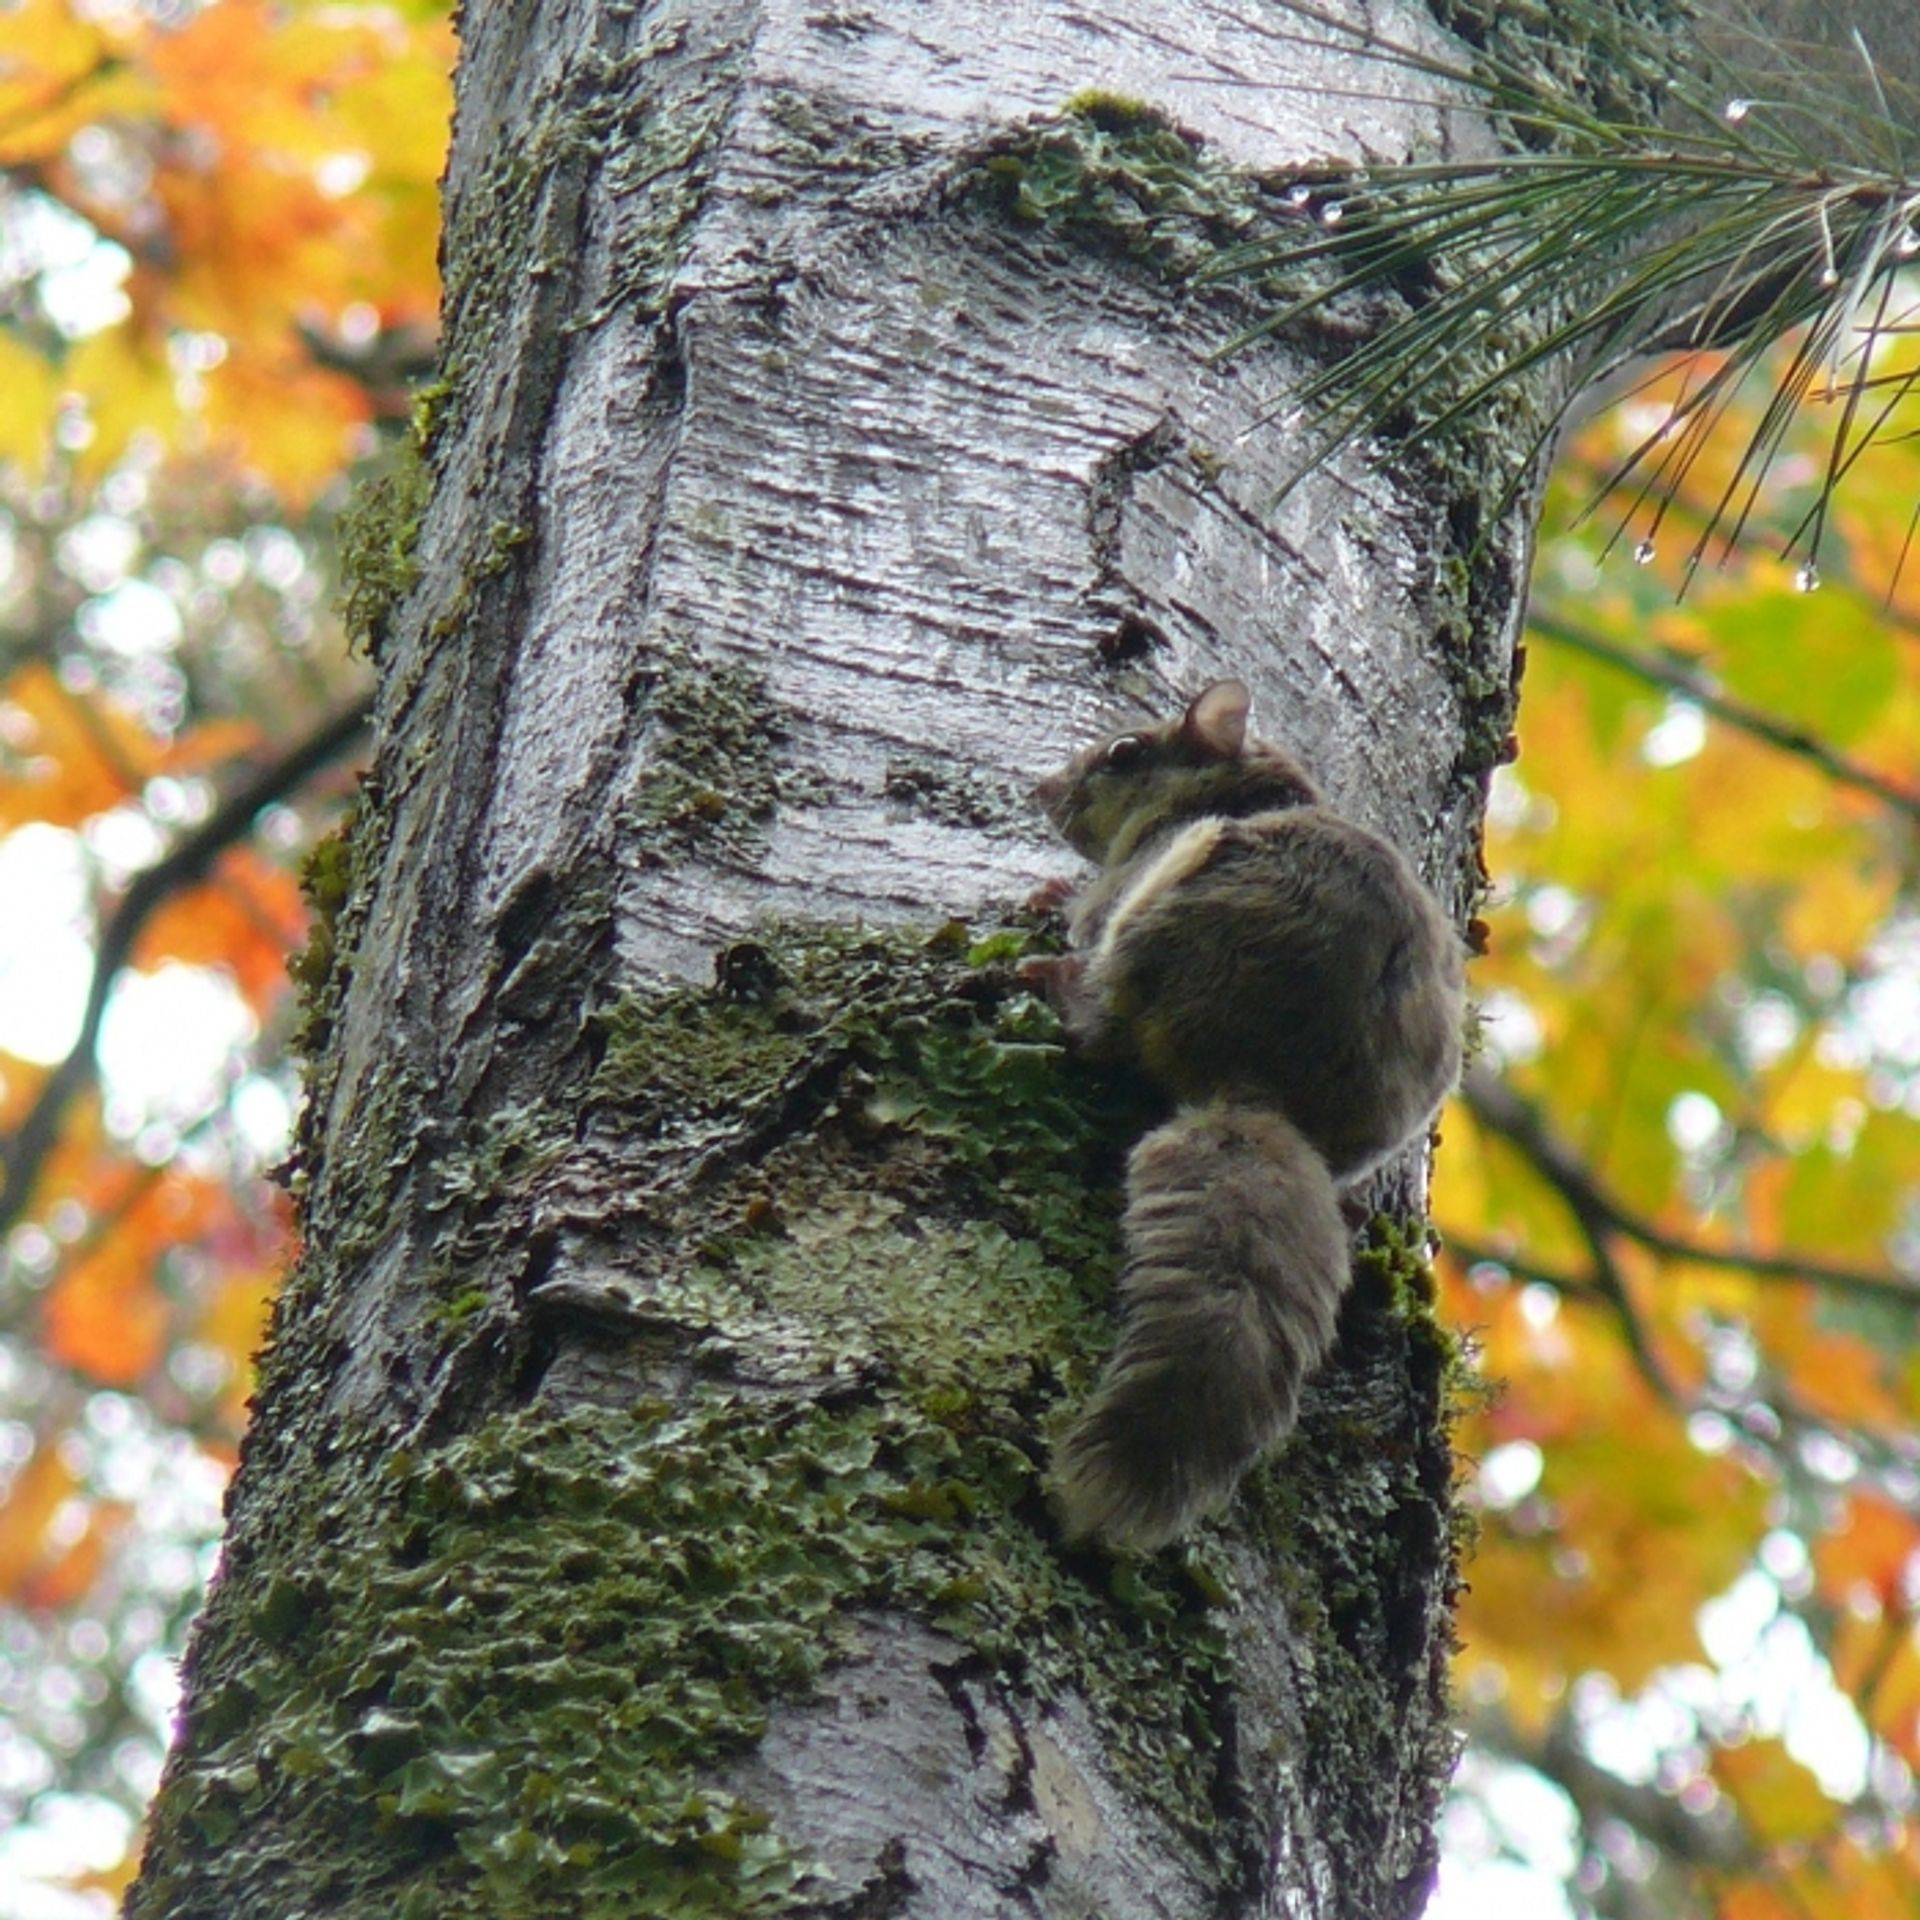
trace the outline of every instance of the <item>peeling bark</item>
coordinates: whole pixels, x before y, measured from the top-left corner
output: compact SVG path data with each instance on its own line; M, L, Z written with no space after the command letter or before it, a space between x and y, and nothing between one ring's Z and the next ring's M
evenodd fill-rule
M446 377L426 401L395 569L364 611L381 665L380 748L358 822L334 862L303 1165L306 1252L285 1291L134 1915L700 1913L1401 1916L1423 1905L1452 1745L1444 1685L1456 1572L1445 1413L1452 1348L1433 1323L1419 1239L1420 1163L1377 1181L1336 1357L1312 1386L1297 1439L1189 1546L1136 1565L1063 1550L1037 1490L1050 1421L1086 1388L1104 1347L1119 1164L1145 1103L1072 1059L1009 965L1035 928L1016 903L1062 864L1025 789L1118 700L1153 707L1231 671L1344 808L1405 846L1462 916L1474 895L1482 790L1509 723L1525 530L1483 524L1530 419L1443 456L1344 460L1273 506L1299 447L1281 423L1302 370L1339 341L1297 336L1217 357L1261 308L1193 272L1245 222L1300 223L1291 174L1485 135L1412 107L1266 3L510 5L469 4L448 195ZM1016 189L1040 170L1078 197L1029 219Z

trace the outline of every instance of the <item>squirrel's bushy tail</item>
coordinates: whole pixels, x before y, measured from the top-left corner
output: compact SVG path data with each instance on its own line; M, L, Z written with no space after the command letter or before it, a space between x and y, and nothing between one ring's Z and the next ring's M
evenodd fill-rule
M1223 1101L1185 1109L1139 1142L1130 1157L1121 1298L1124 1321L1114 1356L1090 1403L1073 1422L1056 1453L1052 1484L1067 1536L1147 1551L1162 1545L1227 1498L1245 1469L1294 1423L1301 1383L1329 1347L1349 1271L1349 1238L1327 1164L1296 1128L1276 1112Z

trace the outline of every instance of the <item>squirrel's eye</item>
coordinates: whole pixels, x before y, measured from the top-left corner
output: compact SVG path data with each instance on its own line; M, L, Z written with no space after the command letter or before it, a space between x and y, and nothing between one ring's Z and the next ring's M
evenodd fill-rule
M1107 744L1103 758L1103 765L1111 770L1122 771L1137 762L1145 749L1146 742L1143 736L1136 734L1126 734L1118 737Z

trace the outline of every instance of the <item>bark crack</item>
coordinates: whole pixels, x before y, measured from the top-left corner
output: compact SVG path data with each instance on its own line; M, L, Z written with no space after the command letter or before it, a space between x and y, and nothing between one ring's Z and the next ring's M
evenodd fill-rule
M1088 484L1086 519L1094 574L1082 596L1086 604L1109 623L1098 644L1101 657L1110 667L1141 659L1168 644L1165 632L1149 613L1146 594L1129 578L1124 562L1124 524L1126 512L1137 477L1168 463L1182 451L1186 439L1173 414L1164 412L1151 428L1127 440L1097 461Z

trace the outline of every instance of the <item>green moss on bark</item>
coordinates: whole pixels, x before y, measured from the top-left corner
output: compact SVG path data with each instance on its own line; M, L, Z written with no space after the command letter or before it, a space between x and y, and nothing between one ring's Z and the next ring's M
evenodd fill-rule
M1109 1730L1116 1773L1202 1851L1221 1846L1221 1735L1210 1714L1225 1662L1205 1546L1143 1566L1061 1555L1040 1499L1036 1426L1063 1394L1080 1391L1105 1339L1118 1149L1133 1127L1064 1056L1053 1019L1004 969L1017 934L973 944L954 927L927 937L779 931L719 989L633 996L601 1014L605 1051L587 1103L603 1126L781 1124L777 1143L695 1192L673 1181L651 1205L660 1251L635 1286L632 1396L622 1405L504 1407L443 1445L322 1449L240 1542L199 1661L197 1707L164 1818L203 1854L192 1886L219 1886L221 1912L326 1910L377 1885L397 1915L630 1914L643 1887L648 1914L773 1912L822 1890L803 1849L711 1780L755 1741L777 1702L805 1700L867 1609L904 1609L976 1649L1010 1688L1086 1699ZM135 1916L192 1913L163 1869L144 1888ZM488 1302L447 1292L438 1311L448 1339L488 1313ZM316 1315L329 1283L318 1269L302 1293ZM540 1150L514 1128L514 1165Z
M398 441L389 471L361 483L341 520L342 616L349 644L377 660L395 609L420 578L416 552L433 488L426 441L439 399L436 392L416 401L412 429Z
M1435 1821L1459 1748L1446 1680L1463 1537L1455 1516L1448 1428L1472 1374L1455 1338L1435 1316L1432 1273L1423 1249L1399 1222L1377 1217L1354 1264L1354 1281L1341 1316L1343 1347L1365 1357L1358 1366L1328 1371L1309 1384L1301 1428L1282 1452L1250 1477L1246 1493L1266 1514L1262 1528L1279 1560L1290 1623L1302 1646L1304 1740L1295 1761L1336 1858L1368 1862L1379 1879L1375 1890L1347 1889L1350 1911L1412 1912L1423 1904L1435 1865ZM1400 1783L1404 1801L1378 1791L1383 1782Z
M803 1699L846 1646L858 1609L905 1607L978 1648L1014 1683L1123 1700L1137 1783L1168 1814L1206 1824L1211 1742L1204 1701L1221 1657L1217 1637L1170 1571L1133 1570L1124 1606L1092 1596L1011 1513L1025 1495L1032 1469L1020 1450L957 1415L894 1399L768 1415L752 1396L709 1385L688 1406L507 1414L429 1456L392 1455L368 1483L359 1462L309 1488L297 1574L275 1576L248 1607L245 1678L203 1679L190 1739L196 1758L168 1801L167 1817L217 1854L244 1832L229 1875L213 1870L224 1912L339 1911L338 1900L384 1885L403 1920L525 1913L603 1916L772 1913L822 1888L804 1854L752 1807L711 1784L715 1770L752 1747L774 1702ZM133 1913L185 1916L175 1885L158 1875Z
M1210 160L1201 144L1148 104L1100 92L1079 95L1060 117L1006 138L982 161L982 176L1010 214L1023 223L1044 226L1084 244L1112 248L1172 279L1188 280L1214 262L1221 250L1250 236L1260 223L1261 192L1253 177Z
M787 718L761 675L737 663L710 657L686 645L670 645L651 657L638 677L641 710L649 731L647 765L628 808L654 858L671 859L695 844L739 848L767 824L780 804L806 800L812 789L805 775L783 761Z

